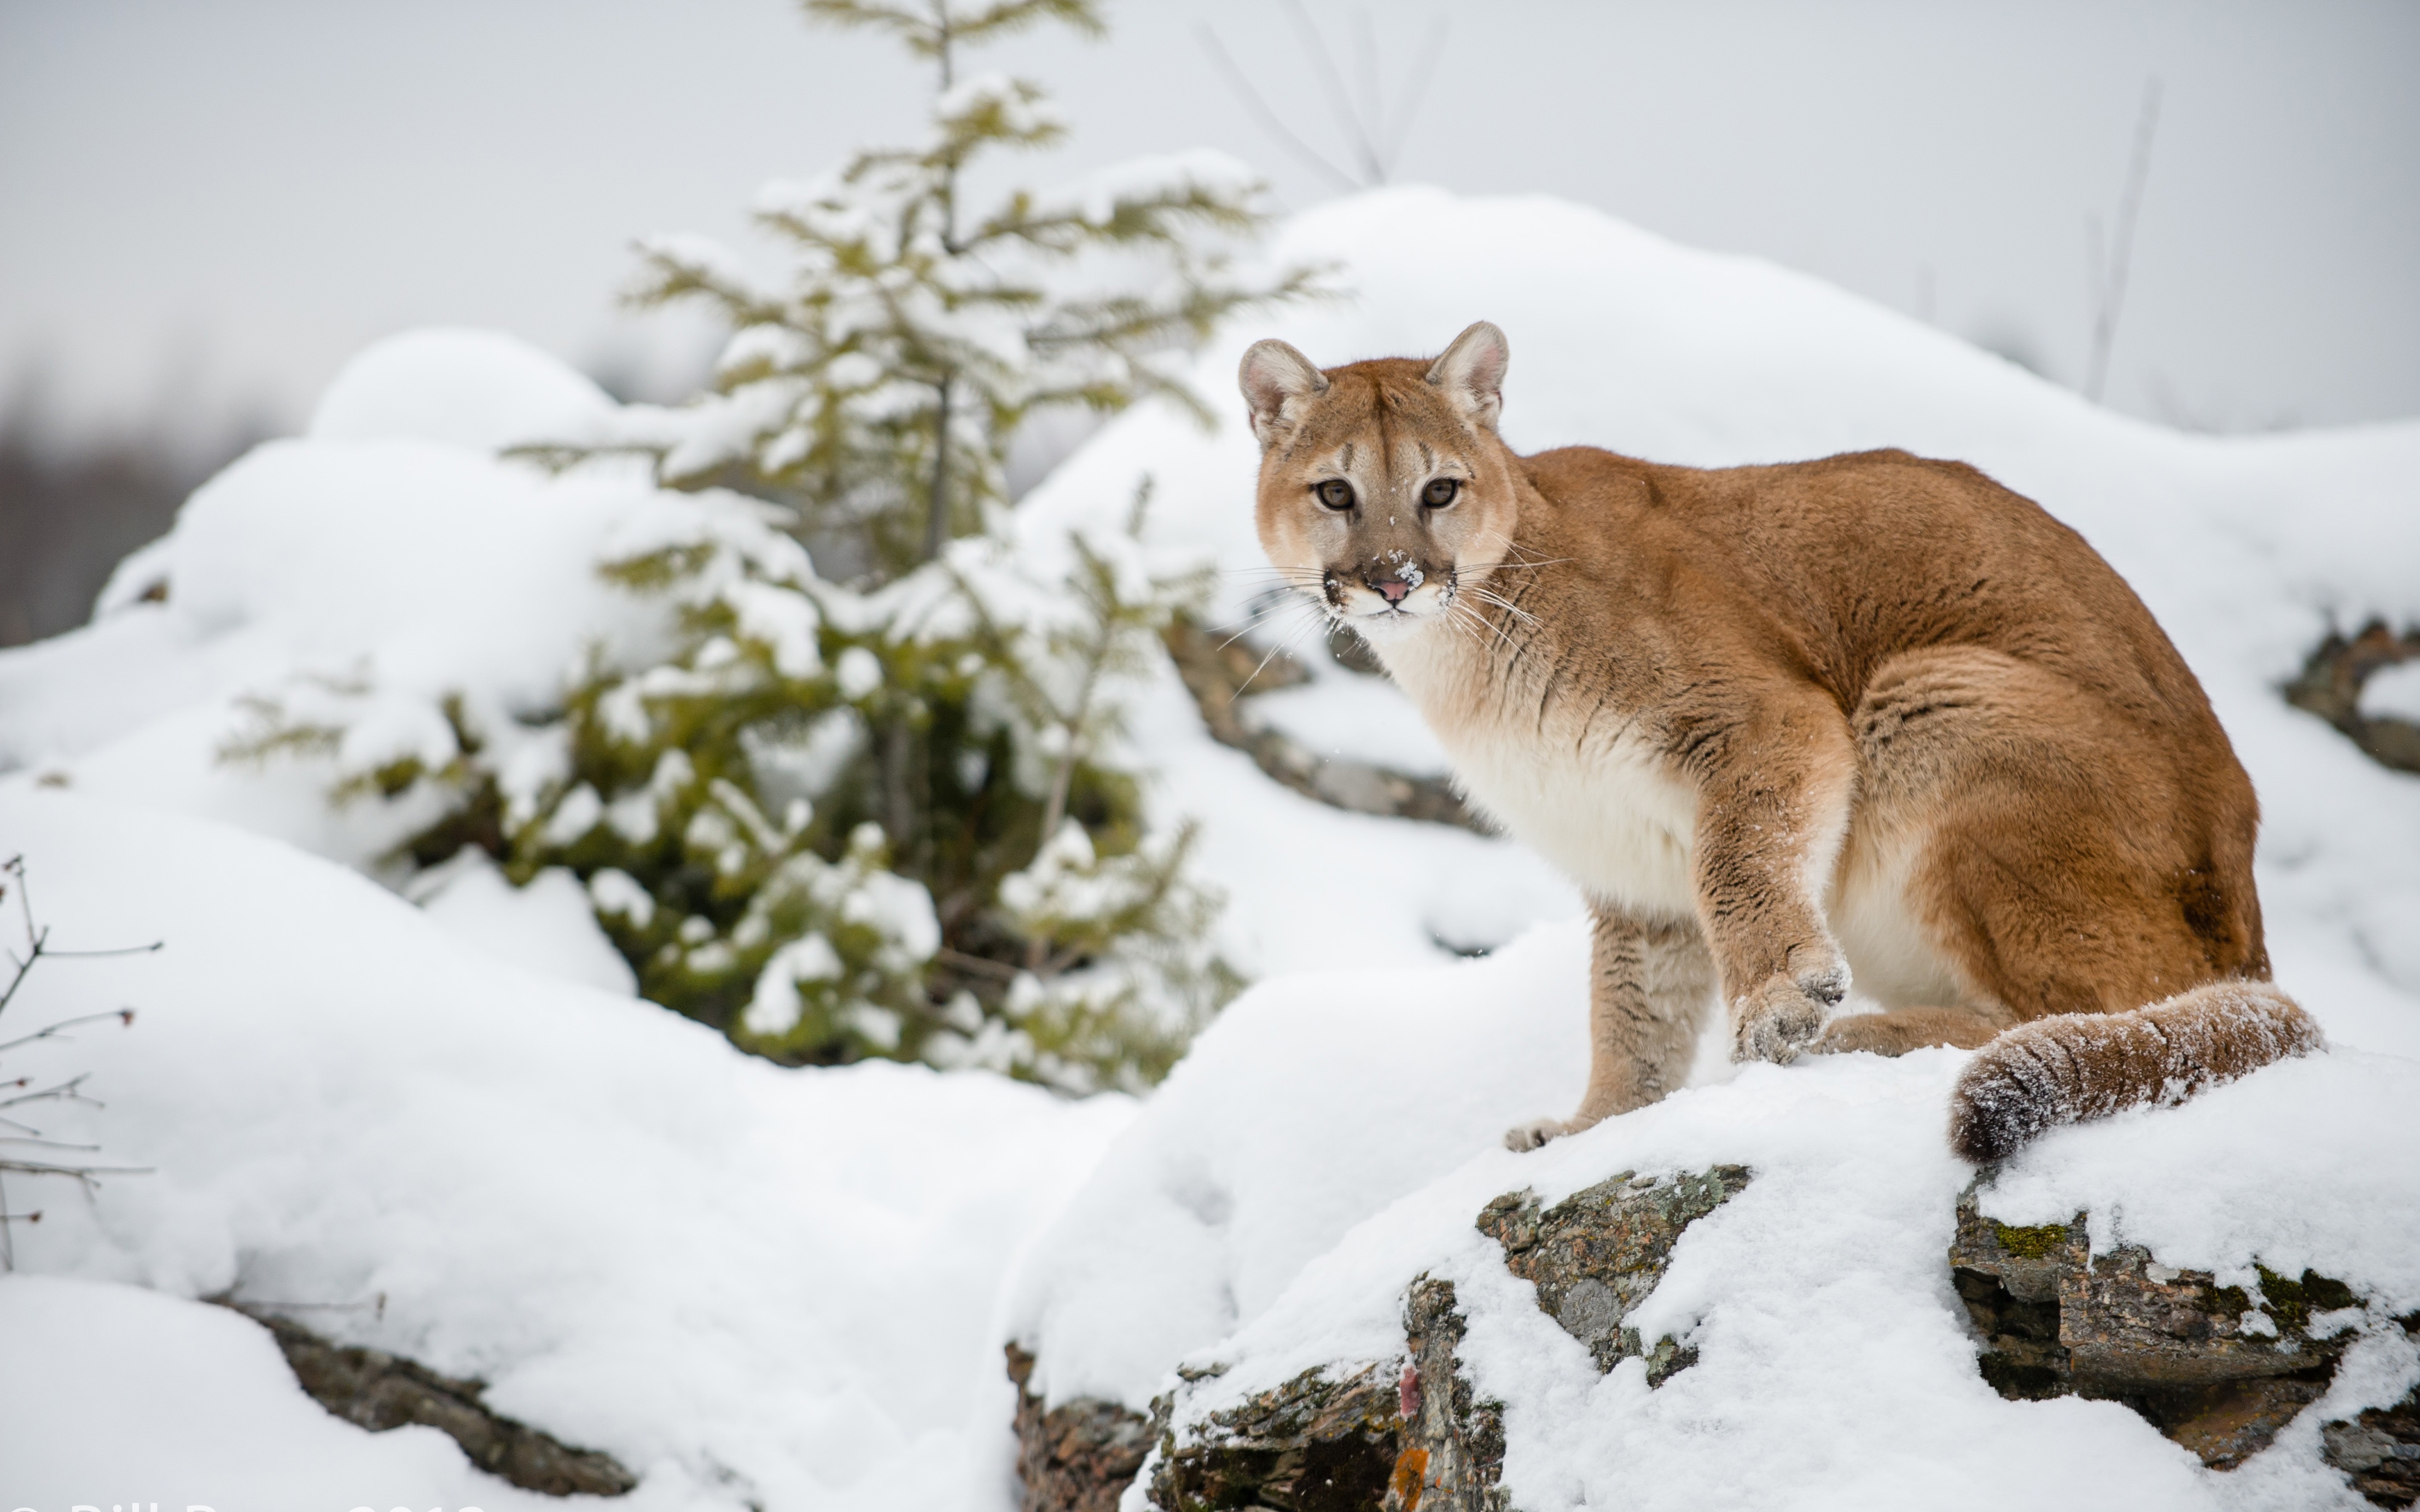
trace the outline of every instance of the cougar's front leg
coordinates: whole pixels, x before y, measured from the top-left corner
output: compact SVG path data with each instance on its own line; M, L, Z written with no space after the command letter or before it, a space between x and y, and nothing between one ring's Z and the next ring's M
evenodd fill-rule
M1579 1109L1567 1119L1545 1119L1515 1127L1506 1134L1506 1145L1516 1150L1533 1149L1559 1135L1582 1131L1607 1118L1659 1100L1683 1083L1689 1068L1697 1028L1715 983L1713 959L1694 920L1646 923L1601 906L1594 911L1590 975L1590 1074Z
M1818 1035L1850 986L1849 969L1823 917L1823 898L1848 825L1855 783L1855 759L1845 721L1827 699L1811 698L1727 730L1701 748L1694 864L1699 913L1730 1016L1733 1059L1787 1062Z

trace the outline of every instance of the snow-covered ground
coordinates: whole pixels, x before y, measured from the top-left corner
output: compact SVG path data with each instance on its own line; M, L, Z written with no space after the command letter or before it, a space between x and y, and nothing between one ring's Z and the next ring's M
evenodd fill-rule
M65 949L166 941L156 955L40 964L9 1015L22 1026L136 1004L138 1019L11 1054L11 1074L87 1072L108 1109L44 1119L54 1137L103 1139L110 1161L154 1170L110 1181L96 1203L13 1180L11 1200L47 1211L17 1235L21 1269L52 1280L0 1280L0 1311L51 1319L35 1332L0 1326L0 1461L11 1504L46 1507L132 1491L139 1466L149 1500L237 1508L545 1504L475 1473L430 1429L374 1437L316 1417L256 1326L189 1298L303 1304L310 1324L491 1383L488 1404L645 1473L637 1506L955 1508L998 1499L1009 1396L993 1336L993 1291L1013 1253L1132 1115L1125 1098L1072 1103L1007 1081L878 1063L803 1075L740 1054L716 1034L645 1002L528 973L458 943L409 903L342 868L228 826L74 796L14 789L0 796L0 837L28 857L37 915ZM207 1420L183 1416L192 1394L162 1380L205 1378L218 1350L230 1356Z
M189 1300L215 1293L313 1305L325 1331L492 1381L495 1406L645 1473L634 1506L990 1508L1011 1504L1001 1341L1038 1343L1048 1391L1145 1402L1184 1358L1226 1359L1233 1390L1318 1359L1386 1353L1404 1281L1431 1269L1490 1309L1464 1352L1510 1409L1507 1475L1520 1505L2326 1505L2311 1415L2232 1478L2212 1477L2115 1406L2004 1403L1981 1385L1940 1260L1962 1171L1940 1143L1953 1052L1706 1073L1691 1092L1526 1158L1495 1148L1504 1124L1569 1107L1583 1077L1583 938L1571 888L1517 844L1322 808L1210 742L1171 672L1136 690L1135 742L1160 775L1152 801L1198 817L1231 958L1262 980L1149 1101L1066 1103L980 1074L777 1070L628 994L566 887L513 893L467 865L417 908L362 874L429 816L411 803L327 806L324 764L217 762L247 694L360 681L393 701L377 735L405 748L447 690L506 712L545 707L586 646L654 633L590 565L700 504L605 469L552 480L488 455L500 442L574 427L610 400L508 339L448 332L382 343L338 379L307 437L263 447L195 495L170 537L129 561L93 626L0 659L0 854L23 852L61 945L168 941L158 956L43 964L9 1021L138 1003L137 1026L35 1048L111 1103L78 1127L155 1174L112 1181L94 1206L54 1192L0 1292L0 1491L42 1509L120 1495L221 1508L529 1504L424 1430L362 1435L302 1399L252 1324ZM2420 780L2386 772L2274 692L2330 626L2420 623L2420 424L2249 440L2182 436L2112 416L1927 328L1779 269L1682 250L1572 205L1395 190L1327 206L1287 227L1280 255L1338 260L1353 295L1228 332L1199 365L1220 428L1147 409L1107 427L1020 506L1021 549L1047 565L1078 521L1121 516L1147 471L1157 542L1215 556L1230 618L1263 594L1233 363L1248 340L1277 333L1323 362L1436 348L1474 317L1496 320L1513 343L1504 428L1522 449L1586 440L1668 461L1720 464L1890 445L1973 461L2075 525L2136 585L2205 682L2264 798L2260 880L2281 979L2325 1024L2337 1048L2190 1104L2054 1136L2011 1170L1994 1199L2012 1222L2085 1208L2178 1265L2313 1264L2405 1309L2420 1303L2420 1191L2392 1152L2420 1147ZM1655 1320L1697 1330L1703 1363L1652 1396L1621 1371L1600 1381L1469 1229L1481 1203L1521 1184L1553 1196L1615 1171L1717 1161L1766 1173L1682 1243ZM1313 746L1415 772L1436 769L1435 747L1386 686L1328 666L1262 710ZM2381 1338L2339 1387L2381 1392L2420 1370ZM1513 943L1487 962L1453 963L1437 939Z

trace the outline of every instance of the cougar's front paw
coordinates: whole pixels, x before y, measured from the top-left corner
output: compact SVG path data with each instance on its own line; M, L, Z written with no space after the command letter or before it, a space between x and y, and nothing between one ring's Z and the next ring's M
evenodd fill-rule
M1519 1152L1536 1149L1557 1137L1579 1132L1593 1125L1599 1119L1575 1117L1570 1119L1542 1119L1515 1126L1505 1134L1505 1143L1508 1149Z
M1828 1012L1846 995L1849 976L1845 965L1836 961L1791 974L1776 973L1735 1006L1734 1061L1761 1060L1787 1065L1823 1030Z

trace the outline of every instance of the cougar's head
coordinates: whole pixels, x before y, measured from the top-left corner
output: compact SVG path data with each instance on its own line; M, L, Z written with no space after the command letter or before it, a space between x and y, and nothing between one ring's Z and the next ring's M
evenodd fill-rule
M1508 453L1495 434L1509 351L1502 332L1483 320L1467 328L1434 363L1405 359L1368 361L1322 371L1281 340L1259 341L1245 354L1238 377L1263 452L1256 520L1264 550L1289 585L1323 601L1335 616L1377 638L1443 620L1465 587L1474 587L1503 559L1518 511Z

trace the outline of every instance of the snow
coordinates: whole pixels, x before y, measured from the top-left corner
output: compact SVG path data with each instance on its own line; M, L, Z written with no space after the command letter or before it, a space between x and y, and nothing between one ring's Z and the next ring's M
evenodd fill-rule
M533 346L500 332L468 329L436 328L409 331L375 343L347 363L319 401L307 429L310 438L326 440L417 440L442 442L484 453L520 443L555 440L583 432L615 407L599 387Z
M1704 1054L1689 1091L1524 1157L1497 1148L1505 1126L1571 1108L1584 1081L1586 937L1571 886L1515 842L1329 809L1280 787L1208 735L1171 670L1131 690L1130 741L1161 817L1200 821L1196 874L1226 895L1219 949L1257 980L1149 1101L1062 1101L975 1072L778 1070L632 996L565 875L515 894L472 860L395 896L392 847L437 816L425 797L326 802L332 783L399 756L447 756L446 696L496 748L508 805L561 770L562 749L533 732L584 656L655 644L666 613L597 579L597 561L707 538L775 550L743 501L658 492L635 466L551 476L491 455L504 441L663 428L507 338L435 332L383 342L347 368L305 438L262 446L194 494L171 534L122 565L91 626L0 656L0 854L26 853L42 913L68 944L167 939L160 956L43 965L9 1022L138 1003L138 1025L39 1053L94 1077L110 1107L83 1125L116 1161L157 1166L19 1235L25 1276L0 1281L0 1449L59 1505L120 1464L216 1475L218 1506L393 1504L521 1506L429 1434L361 1435L300 1398L249 1322L188 1300L209 1293L368 1306L311 1313L332 1332L491 1381L494 1405L644 1473L633 1507L1007 1507L1005 1338L1036 1347L1047 1392L1146 1404L1188 1359L1233 1366L1184 1403L1191 1414L1312 1365L1398 1352L1402 1288L1424 1270L1462 1288L1474 1381L1508 1403L1506 1477L1520 1506L2348 1506L2316 1456L2319 1419L2398 1395L2420 1363L2367 1319L2331 1396L2244 1470L2215 1477L2111 1403L2006 1403L1984 1387L1942 1259L1963 1168L1941 1138L1958 1052L1733 1069ZM1156 485L1141 560L1214 562L1219 620L1240 624L1270 582L1249 523L1253 449L1231 377L1249 340L1280 335L1321 362L1435 349L1481 316L1512 337L1504 427L1523 450L1582 440L1685 464L1781 460L1885 443L1974 461L2078 528L2138 588L2205 683L2264 800L2260 882L2279 979L2327 1027L2334 1048L2166 1109L2053 1134L2005 1170L1986 1202L2009 1222L2093 1212L2094 1236L2232 1276L2312 1264L2388 1308L2420 1305L2420 1180L2391 1152L2420 1146L2420 781L2384 770L2275 692L2329 630L2420 623L2420 424L2233 440L2180 435L2116 417L1921 325L1770 265L1683 250L1575 206L1394 189L1326 206L1289 224L1273 258L1336 262L1351 293L1224 331L1192 363L1219 426L1148 408L1109 424L1018 507L1016 550L1037 580L1058 579L1073 531L1114 542L1143 475ZM1702 1361L1652 1394L1632 1365L1601 1379L1471 1226L1489 1197L1528 1185L1550 1199L1611 1175L1738 1161L1759 1171L1748 1190L1688 1231L1643 1323L1693 1334ZM1426 774L1443 758L1400 696L1299 644L1314 681L1248 706L1317 750ZM251 698L344 717L349 748L227 764ZM801 799L864 727L843 711L795 759ZM822 966L802 943L748 1011L775 1022ZM141 1339L147 1378L116 1382L85 1340ZM814 625L756 622L805 667ZM588 891L610 913L643 906L607 872ZM2390 671L2364 707L2404 709ZM600 803L585 824L655 823Z
M2395 718L2420 724L2420 661L2409 661L2373 672L2363 686L2358 710L2366 718Z
M1195 149L1185 153L1132 159L1096 171L1075 183L1036 197L1034 208L1038 215L1073 215L1095 225L1109 225L1123 207L1135 204L1180 204L1194 198L1219 204L1247 202L1263 184L1260 176L1232 156L1211 149Z
M296 1504L310 1463L396 1468L413 1505L522 1505L495 1482L470 1478L449 1443L405 1449L291 1408L297 1389L275 1390L253 1325L165 1300L213 1295L311 1304L310 1326L489 1382L489 1404L646 1474L637 1506L954 1508L1000 1502L1009 1407L990 1300L1008 1258L1132 1113L1122 1097L1069 1103L999 1078L876 1063L836 1072L791 1072L739 1054L714 1031L638 1001L502 966L411 905L341 868L222 825L16 786L0 795L0 838L27 856L38 912L62 948L165 940L157 955L42 964L8 1014L25 1025L134 1003L137 1025L12 1053L11 1071L87 1071L109 1108L56 1126L154 1174L111 1180L95 1204L11 1180L10 1198L50 1210L17 1236L23 1278L0 1283L0 1306L41 1310L54 1275L150 1288L160 1300L91 1288L61 1294L94 1326L159 1333L170 1360L225 1355L232 1377L224 1411L249 1455L195 1456L189 1468L253 1463L260 1475L220 1479L221 1506ZM54 1485L117 1466L156 1432L190 1443L189 1404L162 1392L80 1415L75 1394L37 1394L13 1346L3 1369L31 1411L8 1413L12 1497L20 1444L39 1441ZM140 1350L116 1357L118 1374L146 1375L153 1359Z
M636 881L618 872L599 872L595 899L567 868L548 868L517 889L484 852L467 848L454 857L415 876L405 893L455 939L535 973L626 995L636 995L636 977L597 922L598 907L628 913L632 905L606 878L616 877L635 890ZM637 895L652 909L652 899L641 888Z
M1337 665L1312 639L1295 645L1295 655L1311 674L1311 683L1249 697L1240 713L1257 727L1277 728L1323 756L1358 761L1412 776L1443 777L1451 766L1435 736L1406 698L1380 675L1358 673Z

